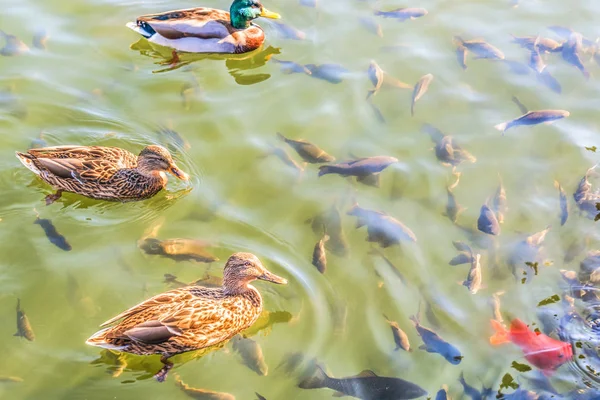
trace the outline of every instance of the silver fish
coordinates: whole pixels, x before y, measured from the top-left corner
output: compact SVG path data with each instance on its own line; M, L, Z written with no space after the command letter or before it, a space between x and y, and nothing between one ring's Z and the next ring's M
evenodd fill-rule
M328 174L338 174L342 176L352 176L363 177L368 175L377 174L381 172L389 166L398 162L398 158L387 156L376 156L372 157L361 158L347 162L342 162L334 164L320 166L318 175L319 177Z
M411 316L410 318L414 325L424 344L418 348L424 350L430 353L436 353L441 355L449 362L454 365L458 365L464 357L461 354L460 350L446 341L435 332L430 329L423 327L416 316Z
M266 376L268 373L268 367L264 359L264 355L260 346L257 342L251 339L242 337L241 335L238 335L232 339L233 349L238 352L241 356L244 364L253 371L262 376Z
M231 394L222 392L218 392L190 387L190 386L183 382L179 376L176 376L176 383L179 388L188 396L195 399L204 400L235 400L235 396Z
M310 72L309 76L319 79L327 81L331 83L336 84L341 83L346 76L350 73L347 69L338 64L322 64L318 65L312 64L307 64L303 66Z
M22 54L29 51L29 47L17 37L14 35L8 34L0 30L0 37L5 41L5 45L0 50L0 55L5 56L14 56Z
M307 37L305 33L289 25L276 21L272 21L272 25L276 28L277 33L282 37L286 39L297 40L303 40Z
M318 270L321 274L325 273L327 264L326 254L325 247L325 243L331 238L325 233L322 238L315 244L312 257L312 263Z
M384 248L394 244L398 244L402 241L417 241L415 234L405 225L396 219L384 213L362 208L355 204L346 214L357 217L356 227L357 229L363 226L367 226L368 236L366 241L373 242L377 242Z
M501 307L500 296L504 294L504 291L500 291L493 294L492 297L490 304L491 304L492 310L493 319L501 323L505 322L504 321L501 312Z
M561 226L565 224L568 218L569 212L568 208L568 204L566 194L562 187L558 181L554 181L554 185L555 187L559 192L559 199L561 212L560 215L561 222Z
M277 132L277 137L286 143L293 148L304 161L310 163L322 163L334 161L336 158L330 155L320 148L313 144L305 140L301 139L295 139L297 140L290 139L281 134L282 133Z
M556 41L552 39L538 36L528 36L520 37L512 35L513 39L513 43L520 45L523 48L530 50L534 50L534 47L538 47L539 51L544 53L549 52L558 52L562 51L563 44Z
M35 341L35 335L32 328L28 318L24 311L20 308L20 299L17 299L16 311L17 327L17 332L12 336L22 337L30 341Z
M442 389L439 390L436 395L435 400L452 400L452 399L448 393L448 389L449 390L447 385L442 385Z
M450 222L456 223L460 214L465 210L457 201L452 191L448 186L447 191L447 195L446 216L452 221Z
M530 52L530 59L529 66L536 74L540 74L546 69L546 65L543 60L540 54L539 46L538 46L537 42L533 46Z
M449 261L449 265L455 266L470 263L474 262L473 261L473 256L471 252L461 252L456 256Z
M412 95L411 104L411 116L414 116L414 108L416 103L427 91L430 84L434 78L432 74L427 74L422 76L414 87Z
M34 47L41 50L46 50L47 46L47 42L49 37L46 31L42 29L39 29L41 30L36 31L33 37L32 42L33 47Z
M467 69L466 59L467 55L467 48L461 44L458 44L456 48L456 57L459 64L463 70Z
M377 16L381 16L387 18L394 18L403 21L410 19L413 20L417 18L422 17L428 14L427 10L423 8L399 8L394 10L388 11L376 11L373 13Z
M375 19L371 17L360 17L359 20L362 26L370 32L376 35L381 38L383 37L383 33L381 25L377 23Z
M497 218L495 214L489 207L486 203L481 208L479 217L477 222L478 230L482 232L487 234L496 236L500 234L501 230L500 225Z
M454 38L456 42L465 47L471 52L475 55L475 59L498 59L503 60L505 57L502 51L481 39L468 40L466 41L459 36L455 36Z
M290 156L286 150L280 147L276 146L270 146L270 150L264 155L258 158L264 158L273 155L280 159L282 162L296 170L296 172L301 173L304 171L304 167L299 164Z
M367 74L374 87L375 88L368 92L367 99L377 94L383 83L384 77L384 73L380 66L373 60L370 63Z
M428 124L424 124L421 130L429 135L435 144L434 148L436 157L443 165L448 166L448 165L457 166L464 162L474 163L478 159L469 152L461 147L452 136L445 135L436 128Z
M542 123L550 123L570 116L570 112L563 110L541 110L539 111L531 111L513 120L499 124L494 126L495 129L504 132L512 127L526 125L534 125Z
M600 193L596 192L597 193L592 192L592 186L588 179L590 174L594 171L598 164L597 164L586 171L586 173L579 183L578 187L573 196L577 205L581 212L591 219L595 219L598 213L597 203L600 203Z
M562 58L568 63L574 66L581 71L585 78L589 79L590 75L583 63L581 59L582 45L582 41L583 39L581 34L576 32L572 32L567 42L563 45L562 52Z
M507 201L506 192L503 185L501 178L500 183L492 200L492 208L496 215L497 219L500 224L504 224L504 215L507 209Z
M482 281L482 271L480 262L481 254L475 254L471 263L471 267L468 274L467 278L463 281L462 285L468 288L471 294L476 294L481 287Z
M280 65L281 71L285 74L299 73L303 73L309 75L311 74L311 71L305 66L292 61L279 60L279 59L272 57L270 60Z
M370 250L368 254L377 255L381 257L391 270L400 280L405 286L407 282L405 277L404 276L400 271L385 255L380 249L372 248L374 249Z
M200 240L178 238L161 240L156 238L144 238L138 242L138 247L148 255L157 255L177 261L194 261L208 263L220 260L217 257L207 251L208 244L204 241Z

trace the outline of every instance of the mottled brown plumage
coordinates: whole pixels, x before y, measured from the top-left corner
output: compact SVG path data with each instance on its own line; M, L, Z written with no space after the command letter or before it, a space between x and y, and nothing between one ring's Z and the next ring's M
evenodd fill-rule
M249 282L258 279L286 285L286 280L267 271L255 255L248 253L235 253L228 260L225 267L223 286L218 288L207 288L199 286L188 286L171 290L153 297L129 309L105 322L101 326L112 325L96 333L85 342L90 345L141 355L161 354L166 365L166 358L179 353L214 346L231 338L254 323L262 313L262 299L260 293ZM164 376L156 376L160 379Z
M77 193L90 198L114 201L130 201L147 199L155 195L166 186L167 180L165 172L170 172L179 179L186 180L190 177L177 167L168 151L162 146L151 145L144 148L138 156L126 150L115 147L87 146L61 146L31 149L26 153L16 152L17 158L29 169L58 190L57 194L52 196L52 201L57 199L62 191Z

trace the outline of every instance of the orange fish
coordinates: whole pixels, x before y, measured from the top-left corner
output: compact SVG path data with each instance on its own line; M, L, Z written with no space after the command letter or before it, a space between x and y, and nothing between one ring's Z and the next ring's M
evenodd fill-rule
M539 332L531 331L525 323L519 319L513 319L508 331L503 324L495 320L491 320L492 326L496 332L490 339L491 345L499 345L504 343L511 342L520 347L524 354L527 361L541 370L547 376L551 375L558 367L567 362L573 357L573 351L570 343L559 341Z

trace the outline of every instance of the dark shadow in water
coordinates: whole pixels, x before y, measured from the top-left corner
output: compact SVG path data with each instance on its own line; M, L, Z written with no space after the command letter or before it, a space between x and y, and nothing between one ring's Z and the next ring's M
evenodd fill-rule
M182 52L174 53L173 49L148 42L146 39L142 38L131 45L130 48L137 51L141 54L159 60L155 63L164 67L152 73L160 73L175 70L192 63L203 60L223 60L230 74L239 85L250 85L262 82L270 78L271 74L259 73L248 73L248 71L264 66L274 54L279 54L281 49L270 46L266 48L260 48L254 51L243 54L196 53L184 53Z

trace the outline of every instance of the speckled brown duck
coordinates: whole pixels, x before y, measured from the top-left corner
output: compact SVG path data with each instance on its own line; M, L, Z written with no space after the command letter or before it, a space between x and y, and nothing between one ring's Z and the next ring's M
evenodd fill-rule
M262 312L262 298L257 289L249 283L258 279L280 284L287 284L286 280L267 271L258 258L250 253L235 253L228 259L224 269L223 285L218 288L209 288L198 286L188 286L172 290L153 297L106 321L102 326L113 325L97 332L85 342L90 345L141 355L161 354L164 366L155 377L163 382L172 364L167 359L176 354L209 347L224 342L254 324Z
M151 198L167 185L166 171L183 180L188 180L189 176L177 167L167 149L157 145L151 145L144 148L138 156L126 150L115 147L87 146L60 146L31 149L26 153L16 152L17 158L29 169L45 181L57 189L56 193L46 197L46 203L49 204L60 198L63 191L71 192L95 199L126 202Z

